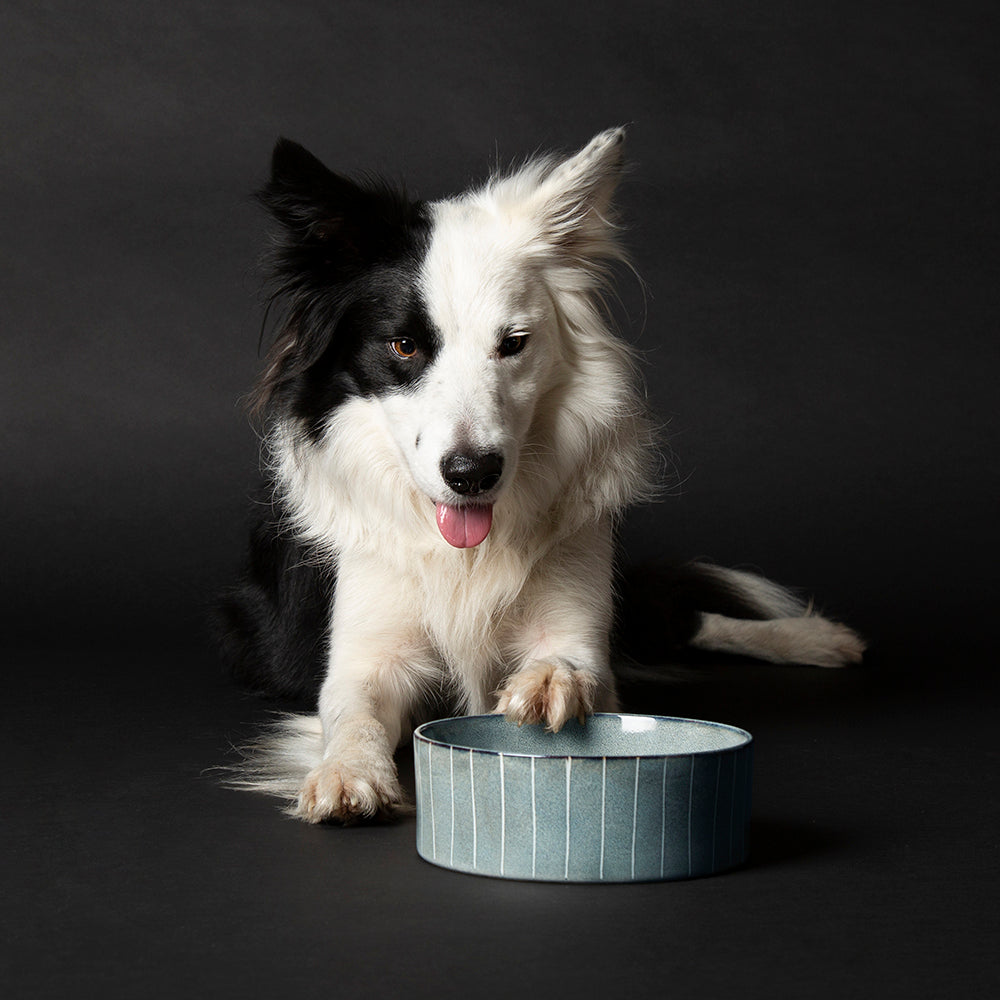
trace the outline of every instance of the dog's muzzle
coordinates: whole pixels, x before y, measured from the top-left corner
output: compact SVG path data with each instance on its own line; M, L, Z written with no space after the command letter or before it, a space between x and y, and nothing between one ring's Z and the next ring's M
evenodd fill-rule
M498 453L471 454L456 452L445 457L441 463L441 475L448 487L455 493L470 501L454 505L442 503L436 504L436 523L445 541L457 548L469 548L480 544L488 535L492 525L492 503L475 499L490 492L499 484L503 469L503 457Z

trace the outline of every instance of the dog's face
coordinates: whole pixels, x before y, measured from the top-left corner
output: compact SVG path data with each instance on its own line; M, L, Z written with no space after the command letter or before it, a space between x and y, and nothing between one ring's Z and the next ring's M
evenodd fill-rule
M528 444L537 402L553 390L561 348L556 313L543 281L532 269L521 247L510 245L509 224L489 218L484 210L447 202L431 206L433 224L427 250L416 279L426 318L419 335L389 344L390 352L412 354L405 362L420 374L404 392L391 392L379 397L389 428L417 488L436 505L436 520L444 538L457 548L478 545L490 530L492 506L516 477L521 450Z
M561 388L567 357L582 348L569 337L560 306L560 287L593 280L591 269L614 253L606 233L608 204L620 167L621 131L602 134L577 155L561 162L539 162L482 190L439 203L414 203L380 185L361 187L331 173L301 147L282 141L275 150L271 181L259 197L283 225L272 259L278 295L288 300L288 313L257 390L257 403L299 423L314 443L320 445L336 412L346 401L360 398L379 412L386 432L396 444L404 476L433 509L442 537L458 548L478 545L490 532L493 505L515 481L525 450L540 446L532 432L540 404Z

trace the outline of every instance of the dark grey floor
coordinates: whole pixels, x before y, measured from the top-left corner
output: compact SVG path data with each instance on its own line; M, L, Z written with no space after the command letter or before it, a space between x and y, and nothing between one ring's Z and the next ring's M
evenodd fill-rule
M573 886L499 881L436 869L415 855L413 821L350 828L310 827L282 817L270 800L222 789L211 771L272 707L235 691L206 653L134 651L67 655L23 652L6 663L13 684L0 737L4 794L2 927L5 996L327 996L500 997L526 990L546 996L611 996L876 997L988 996L1000 985L996 910L998 805L995 707L983 676L942 696L935 681L911 683L876 666L837 672L706 661L677 670L669 681L629 681L622 688L629 708L732 722L752 730L757 743L752 859L743 869L707 880L627 886ZM412 761L404 754L401 767L412 787Z
M466 0L180 0L155 6L132 0L10 0L0 6L0 636L0 867L0 994L4 997L522 997L950 998L999 996L996 615L1000 258L998 17L989 0L759 0L470 3ZM627 707L744 725L757 739L752 862L742 870L696 883L594 887L504 883L437 870L416 858L413 825L314 830L281 817L271 802L219 788L212 771L271 709L231 687L199 636L200 606L238 566L259 444L237 403L255 378L261 314L253 265L264 235L249 193L261 183L277 135L298 139L343 173L380 170L424 199L446 196L541 147L568 150L625 121L632 167L620 192L626 238L645 287L624 275L622 317L644 360L651 406L671 445L664 501L631 517L623 537L634 557L707 557L800 586L873 640L865 667L833 673L701 660L668 683L630 682Z

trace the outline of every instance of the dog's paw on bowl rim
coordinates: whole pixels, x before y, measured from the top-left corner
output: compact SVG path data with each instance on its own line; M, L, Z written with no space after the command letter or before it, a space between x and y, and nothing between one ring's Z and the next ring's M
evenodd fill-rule
M572 719L556 734L537 726L518 726L499 714L435 720L419 727L414 734L418 854L429 862L454 870L503 878L569 882L624 882L684 879L718 873L742 864L747 858L751 795L753 740L747 731L719 723L661 716L598 713L582 724Z

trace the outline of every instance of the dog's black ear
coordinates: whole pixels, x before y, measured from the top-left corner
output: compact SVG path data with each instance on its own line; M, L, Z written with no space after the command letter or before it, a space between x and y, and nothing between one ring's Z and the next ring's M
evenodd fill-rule
M283 228L286 238L285 251L294 251L295 259L286 263L302 267L308 265L311 251L316 263L333 263L337 257L346 257L348 261L360 255L356 234L362 231L367 198L361 188L353 182L334 173L301 145L284 138L277 142L272 155L270 180L257 194L257 199Z
M283 137L278 139L272 153L269 188L275 191L307 197L311 194L319 194L332 184L336 184L337 178L320 160L298 143Z
M257 199L281 226L284 234L274 269L279 277L289 277L291 272L349 269L370 264L380 256L390 252L397 241L394 236L415 222L419 213L418 206L410 202L405 193L376 178L357 183L330 170L315 156L298 143L282 138L277 142L272 155L270 180L257 194Z

